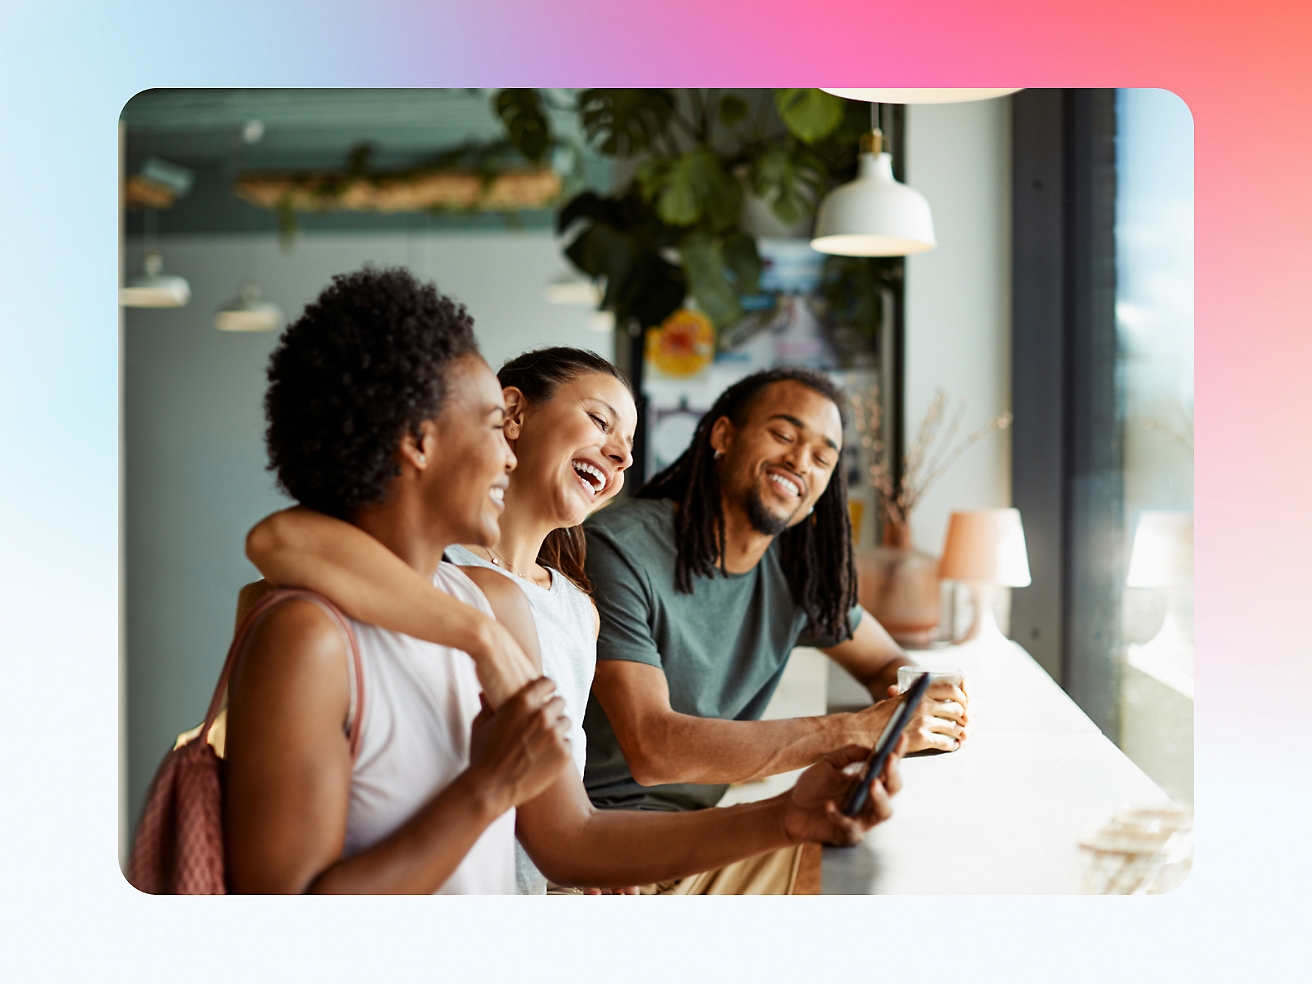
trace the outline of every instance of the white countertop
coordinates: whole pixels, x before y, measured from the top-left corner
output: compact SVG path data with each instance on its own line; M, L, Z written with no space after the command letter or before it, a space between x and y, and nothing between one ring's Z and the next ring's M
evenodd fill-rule
M1078 894L1085 863L1077 844L1081 836L1123 807L1164 805L1168 797L1111 742L1020 646L1002 639L913 655L926 666L963 668L971 698L971 736L958 752L910 757L902 762L904 788L894 801L894 817L877 827L855 848L825 848L822 887L824 894Z

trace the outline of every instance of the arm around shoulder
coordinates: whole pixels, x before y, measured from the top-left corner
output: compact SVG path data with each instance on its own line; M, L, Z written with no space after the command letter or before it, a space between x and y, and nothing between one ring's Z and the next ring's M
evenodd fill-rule
M325 595L353 618L423 640L463 650L472 656L489 701L497 707L536 676L532 663L505 630L483 612L442 591L369 534L349 523L299 506L266 516L247 536L247 555L271 584L304 587Z

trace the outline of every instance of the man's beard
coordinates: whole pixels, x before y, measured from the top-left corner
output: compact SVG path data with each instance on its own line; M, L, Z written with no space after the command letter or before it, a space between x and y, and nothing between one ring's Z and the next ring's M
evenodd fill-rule
M773 537L777 536L787 529L792 517L781 517L768 510L761 496L759 489L753 487L747 494L745 504L745 512L750 524L755 531L763 535Z

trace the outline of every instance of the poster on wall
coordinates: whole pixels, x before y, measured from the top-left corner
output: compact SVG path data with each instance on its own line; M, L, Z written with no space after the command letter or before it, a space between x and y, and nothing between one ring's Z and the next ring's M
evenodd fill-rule
M743 299L744 316L717 334L709 318L693 308L680 308L658 328L647 330L643 384L648 424L646 474L650 476L671 465L688 446L698 422L723 390L750 373L782 365L802 366L823 371L848 390L866 390L883 382L880 377L882 340L835 319L820 286L825 256L811 248L807 239L762 239L757 241L763 267L759 295ZM866 514L863 469L854 450L844 455L853 503L854 526L861 527ZM887 297L883 306L885 323L891 320L891 299ZM847 440L848 449L856 448L856 440Z

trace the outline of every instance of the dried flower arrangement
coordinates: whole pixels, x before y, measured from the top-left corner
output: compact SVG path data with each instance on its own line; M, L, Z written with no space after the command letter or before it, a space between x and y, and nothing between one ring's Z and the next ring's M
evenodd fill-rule
M884 526L884 542L889 546L909 547L909 517L924 495L946 472L964 452L991 432L1005 430L1014 419L1010 412L1005 412L953 445L966 411L966 401L960 401L949 419L947 397L941 389L937 390L913 441L905 453L900 481L894 484L889 451L881 437L882 407L878 386L871 386L864 394L854 391L851 396L855 426L866 453L871 484L876 491L880 513L887 521Z

